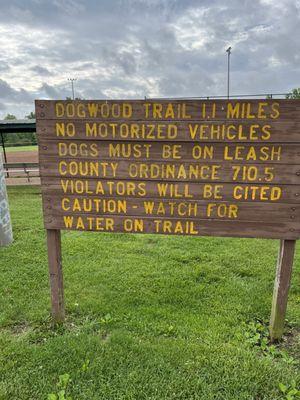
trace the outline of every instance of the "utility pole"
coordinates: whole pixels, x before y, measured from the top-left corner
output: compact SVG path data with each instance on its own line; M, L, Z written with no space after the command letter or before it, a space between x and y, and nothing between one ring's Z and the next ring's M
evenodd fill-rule
M232 49L230 45L226 51L228 55L228 59L227 72L227 97L229 100L230 92L230 61L231 49Z
M74 78L68 78L68 82L69 81L71 82L72 92L72 99L75 100L74 89L74 82L78 79Z

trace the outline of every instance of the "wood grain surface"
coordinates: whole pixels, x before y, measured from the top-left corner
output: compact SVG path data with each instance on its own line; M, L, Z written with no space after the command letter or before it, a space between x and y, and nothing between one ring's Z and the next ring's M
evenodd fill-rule
M50 229L91 230L105 232L152 233L165 234L276 238L292 240L300 237L300 100L269 99L241 100L146 99L142 100L124 100L36 101L37 130L45 228Z

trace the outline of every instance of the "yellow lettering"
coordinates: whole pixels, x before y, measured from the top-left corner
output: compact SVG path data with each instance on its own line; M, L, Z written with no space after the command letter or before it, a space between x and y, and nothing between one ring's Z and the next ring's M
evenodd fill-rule
M272 111L272 114L271 112L270 116L272 119L276 119L278 118L280 114L279 107L280 107L279 103L275 102L277 103L272 103L271 107Z
M58 101L55 105L55 109L56 117L58 117L59 118L64 116L64 107L63 103L58 103Z

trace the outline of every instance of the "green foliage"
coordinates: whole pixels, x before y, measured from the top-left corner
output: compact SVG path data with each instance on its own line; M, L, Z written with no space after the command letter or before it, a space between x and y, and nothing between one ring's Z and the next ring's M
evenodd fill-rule
M35 132L21 132L17 133L11 133L3 134L4 141L6 145L10 146L23 145L36 145L37 141ZM7 114L5 118L3 119L8 120L13 120L17 119L15 115L11 114ZM36 113L32 112L26 116L25 117L26 119L30 119L35 118L35 114Z
M83 364L81 368L82 373L83 372L87 372L90 364L90 360L88 358Z
M279 389L282 394L283 394L283 398L287 400L293 400L300 399L300 391L297 387L296 382L295 380L292 380L290 384L286 385L282 383L279 383Z
M37 141L35 132L25 132L23 133L8 133L3 135L5 143L10 146L14 146L18 145L23 146L27 144L28 145L36 145Z
M265 321L259 320L254 320L245 325L245 334L246 342L252 346L260 351L264 356L272 358L276 358L281 359L288 364L293 365L297 364L293 357L292 357L285 351L270 342L269 334L268 325Z
M6 120L13 120L17 119L15 115L11 114L7 114L4 118Z
M70 375L66 373L67 374L64 374L59 376L59 380L57 384L57 393L52 393L48 394L47 400L72 400L72 397L67 394L68 390L70 382L71 382Z
M162 328L160 332L160 334L166 337L170 337L175 336L176 332L176 330L174 326L172 325L167 325L167 326Z
M72 380L69 374L65 373L66 374L59 375L59 379L57 383L57 389L56 393L49 393L47 397L47 400L72 400L72 397L70 396ZM85 373L88 371L90 363L90 359L87 359L83 364L80 370L80 372Z
M268 330L266 326L262 321L256 320L257 321L252 321L247 325L246 326L245 339L246 337L247 342L253 346L255 346L259 347L262 351L266 351L268 348L269 338L269 334Z
M300 88L297 88L293 89L291 93L287 94L286 97L288 99L300 99Z
M108 326L114 322L115 320L116 319L112 317L110 313L106 314L105 316L100 318L100 324L103 326Z
M35 112L31 111L28 115L25 116L26 119L35 119L36 117Z

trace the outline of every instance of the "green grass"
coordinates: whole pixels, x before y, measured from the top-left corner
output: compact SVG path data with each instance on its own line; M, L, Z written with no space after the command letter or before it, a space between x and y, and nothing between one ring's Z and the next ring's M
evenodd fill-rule
M26 146L21 146L5 147L6 152L12 152L29 151L36 151L38 150L38 146L36 145L30 145Z
M63 262L67 319L64 327L52 328L49 317L50 304L45 239L45 232L42 225L41 198L37 188L15 187L8 189L15 241L10 247L0 249L1 280L0 329L0 399L47 399L48 393L57 393L58 376L67 373L71 377L67 391L73 400L150 399L256 400L269 399L286 399L279 389L279 383L291 386L293 378L300 388L300 340L297 332L300 326L300 258L297 250L287 317L295 335L279 347L279 357L254 345L247 335L252 321L269 319L278 241L247 239L181 237L150 235L133 235L66 232L62 233ZM280 356L285 346L285 357Z

